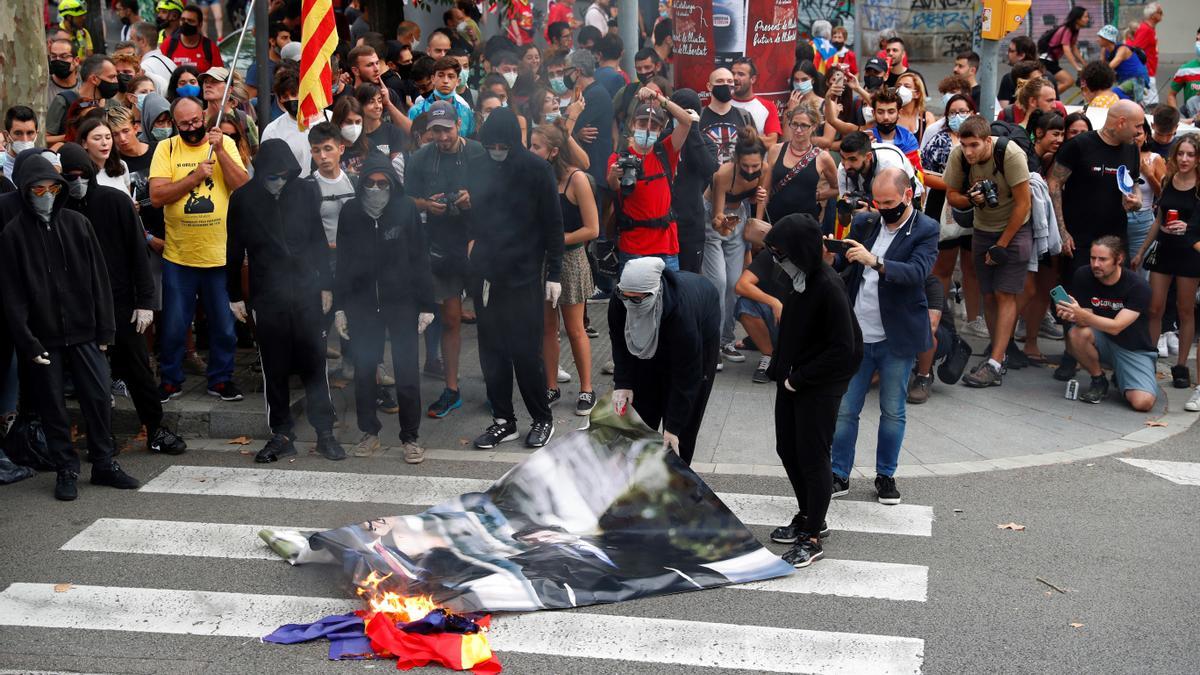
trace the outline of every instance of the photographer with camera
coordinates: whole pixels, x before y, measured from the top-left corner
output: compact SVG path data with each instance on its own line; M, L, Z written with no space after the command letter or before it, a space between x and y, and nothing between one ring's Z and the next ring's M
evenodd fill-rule
M980 289L984 296L984 310L991 340L991 355L963 378L963 383L971 387L982 388L1001 385L1006 351L1013 336L1017 314L1017 298L1023 290L1033 246L1032 228L1029 224L1032 202L1026 153L1014 142L991 136L991 125L982 116L974 115L963 121L958 131L960 143L950 154L943 177L947 188L947 200L954 209L973 211L972 251Z
M872 143L870 135L861 131L852 131L843 137L840 148L842 163L837 169L838 204L838 228L836 234L841 237L849 227L853 215L872 209L874 177L884 169L893 167L901 169L910 179L915 199L919 200L923 191L922 185L917 181L913 166L906 156L895 146L889 143Z
M434 300L441 306L442 350L444 362L445 386L441 396L427 410L428 417L442 418L462 405L458 382L459 361L461 344L462 295L466 285L468 226L472 213L471 192L479 192L472 182L472 168L478 169L487 156L481 143L460 136L461 125L454 108L449 102L439 101L430 106L427 127L433 135L433 141L416 151L408 162L406 191L413 196L418 209L424 212L430 248L430 262L433 275Z
M629 260L650 256L662 258L668 269L678 270L679 243L676 224L671 207L671 191L681 149L693 123L692 114L651 88L643 87L637 94L639 102L634 114L631 134L627 148L612 154L608 161L607 184L615 196L614 221L617 231L618 259L622 268ZM660 136L666 125L668 113L676 122L670 135L660 141Z

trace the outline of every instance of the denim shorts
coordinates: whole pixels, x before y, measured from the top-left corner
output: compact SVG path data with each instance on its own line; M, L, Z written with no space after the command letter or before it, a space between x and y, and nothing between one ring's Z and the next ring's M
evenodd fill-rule
M778 328L775 322L774 314L772 309L769 305L739 296L736 301L734 313L734 317L749 316L759 318L765 322L770 333L773 345L778 341Z
M1143 391L1157 396L1158 386L1155 375L1155 363L1158 353L1132 351L1123 348L1116 344L1109 335L1093 328L1092 332L1100 361L1110 365L1116 374L1118 384L1122 392L1132 390Z

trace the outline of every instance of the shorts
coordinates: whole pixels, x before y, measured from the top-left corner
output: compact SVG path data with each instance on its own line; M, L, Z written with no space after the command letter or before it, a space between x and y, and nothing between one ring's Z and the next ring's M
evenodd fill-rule
M1101 362L1108 364L1113 368L1122 393L1132 390L1142 391L1157 396L1158 386L1155 374L1155 363L1158 353L1132 351L1123 348L1116 344L1109 335L1101 331L1092 329L1093 339Z
M465 274L456 274L442 275L435 273L432 275L433 285L434 300L439 303L455 298L460 298L465 289L466 279Z
M778 328L775 322L774 313L772 309L769 305L740 296L736 298L734 316L738 318L744 316L748 316L761 319L765 322L770 333L773 346L777 344L778 338Z
M998 292L1013 294L1020 294L1024 288L1028 265L1032 250L1032 234L1030 226L1023 226L1013 238L1007 248L1009 256L1007 262L1002 265L989 265L985 263L986 251L998 242L1003 232L987 232L975 230L972 240L972 251L977 277L981 292L986 295Z
M941 251L957 248L970 251L972 246L972 235L969 234L938 242L938 250Z
M1053 76L1063 69L1059 60L1053 60L1046 58L1039 58L1040 61L1044 67L1045 72L1049 75Z

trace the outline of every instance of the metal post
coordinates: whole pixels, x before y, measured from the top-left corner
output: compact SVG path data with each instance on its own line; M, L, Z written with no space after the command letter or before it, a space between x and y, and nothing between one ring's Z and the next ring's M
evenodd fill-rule
M1000 41L988 39L982 39L980 50L980 68L978 73L980 88L980 114L990 122L996 118L995 97L998 85L997 73Z
M246 12L246 17L239 35L231 61L228 66L229 76L227 77L221 102L215 122L214 127L219 128L222 122L230 91L233 80L233 76L239 59L244 38L248 30L250 16L256 4L256 0L249 0L249 4ZM209 154L210 159L214 149L210 145Z
M635 78L634 56L638 49L639 32L638 25L639 9L637 0L619 0L618 9L618 22L619 34L624 45L624 51L621 61L621 67L631 78Z
M269 3L264 2L255 4L254 15L256 44L257 80L254 84L258 91L257 106L258 128L262 128L270 121L271 105L271 77L267 65L269 61ZM248 10L246 17L252 16Z

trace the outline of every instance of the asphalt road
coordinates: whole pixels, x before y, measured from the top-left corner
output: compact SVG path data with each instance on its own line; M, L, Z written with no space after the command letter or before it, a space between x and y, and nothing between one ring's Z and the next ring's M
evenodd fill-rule
M1176 484L1118 459L1124 457L1196 462L1200 427L1165 441L1117 456L1054 466L901 482L905 504L932 506L931 536L842 530L834 514L826 559L798 576L853 560L900 564L927 574L926 600L852 596L838 591L794 593L717 589L587 609L585 618L618 617L609 629L571 635L575 611L555 615L564 628L563 641L542 653L500 652L505 669L515 673L686 673L702 663L728 666L714 671L855 672L856 643L840 639L821 652L825 637L842 633L917 638L916 667L927 673L1008 672L1123 672L1188 673L1200 670L1193 597L1200 580L1194 560L1200 533L1200 486ZM278 561L66 550L59 548L101 518L231 523L334 526L375 516L418 512L422 506L118 491L83 484L80 501L64 505L51 499L52 476L45 475L0 489L4 503L0 523L0 624L21 623L3 603L18 583L345 598L330 569L288 566ZM145 624L139 632L67 629L79 623L65 620L59 627L0 626L0 669L132 673L355 672L392 665L325 661L324 645L271 646L249 636L166 635ZM496 479L507 464L432 462L413 468L384 457L331 464L312 456L278 469ZM785 481L761 477L718 475L706 477L717 492L788 496ZM714 652L688 623L680 633L662 618L734 625L742 642ZM251 468L248 456L211 450L182 456L181 466ZM127 469L147 481L173 462L135 451L122 459ZM631 622L659 640L652 651L638 651L621 637ZM770 662L770 654L804 653L809 638L820 657L811 664ZM847 500L869 502L873 495L865 481L856 481ZM659 662L574 657L570 654L639 655ZM202 616L170 617L175 624L195 622L194 632L205 632ZM141 590L115 594L133 607ZM1011 522L1026 526L1024 531L1001 530L997 525ZM769 525L751 525L764 541ZM109 619L98 615L81 619L85 625ZM1037 580L1038 576L1066 591L1062 594ZM295 617L266 617L281 624ZM736 668L754 662L754 671Z

